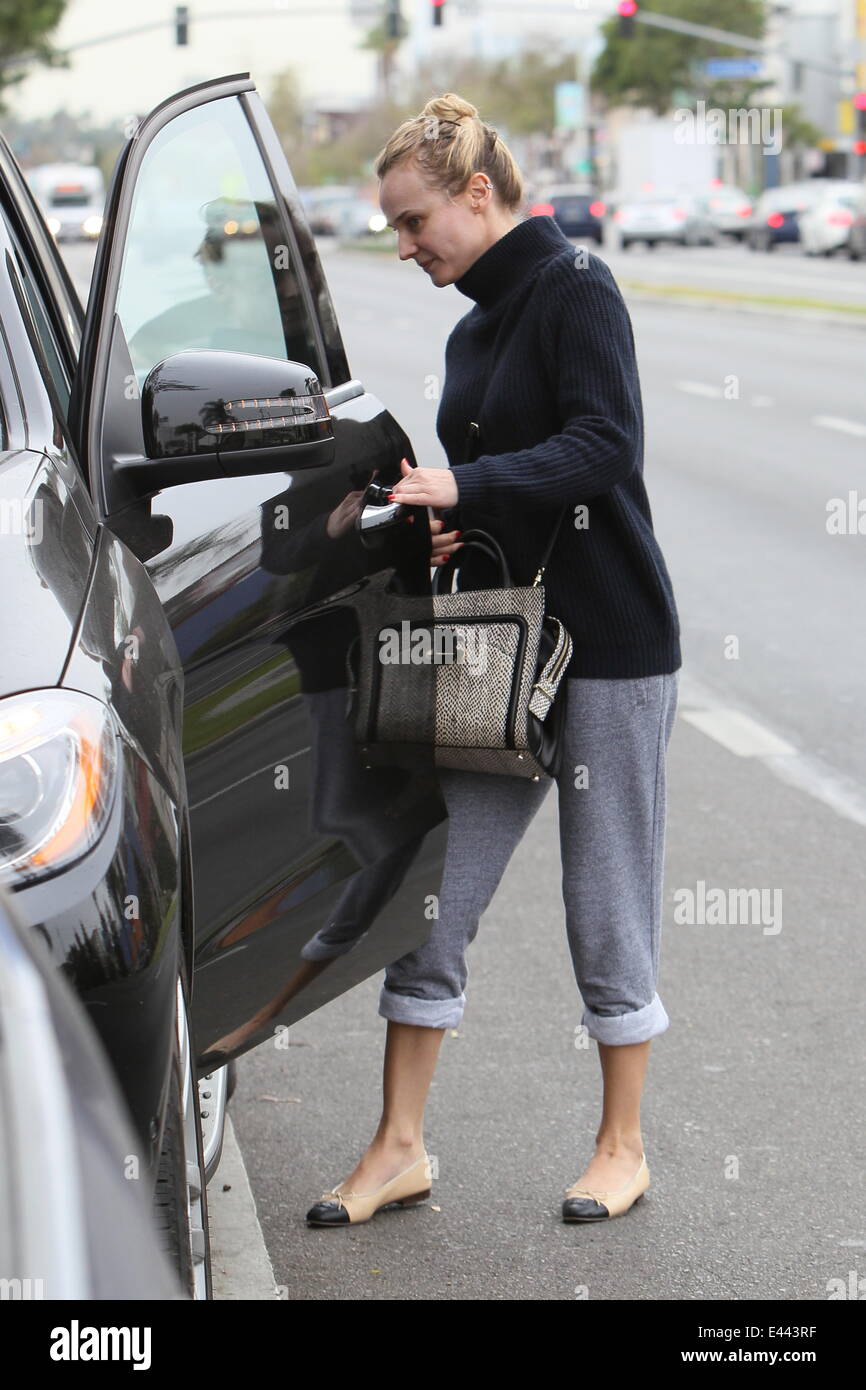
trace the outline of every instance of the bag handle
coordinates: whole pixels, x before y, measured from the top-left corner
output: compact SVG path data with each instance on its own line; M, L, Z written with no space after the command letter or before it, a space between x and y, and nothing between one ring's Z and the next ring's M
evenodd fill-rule
M448 582L444 592L450 592L454 573L460 568L463 558L463 551L466 546L472 546L492 559L498 568L500 583L495 587L506 588L513 588L513 582L505 555L498 541L489 533L476 527L463 533L459 550L455 550L449 560L435 569L432 584L432 591L435 596L443 591L443 585L446 578Z

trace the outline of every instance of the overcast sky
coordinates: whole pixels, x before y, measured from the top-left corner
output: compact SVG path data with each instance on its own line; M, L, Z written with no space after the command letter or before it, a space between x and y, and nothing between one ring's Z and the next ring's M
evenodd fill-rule
M376 89L376 56L358 48L364 29L349 20L350 0L190 0L190 45L177 48L173 28L174 5L161 0L146 5L137 0L70 0L54 41L59 48L161 19L162 29L74 51L70 71L38 69L7 96L12 110L23 118L51 114L59 108L77 115L88 111L99 121L123 121L129 114L143 114L178 89L221 75L248 71L266 100L274 77L289 67L297 72L305 100L337 105L341 98L351 107L367 100ZM615 0L579 0L557 13L546 0L477 0L478 12L474 19L454 2L441 29L431 28L429 0L403 0L403 13L411 23L411 34L401 50L401 61L410 65L435 46L459 52L506 52L519 46L521 35L545 29L581 48L616 9ZM838 11L844 0L787 0L794 12ZM719 22L723 24L724 2L720 0Z
M10 108L23 118L54 113L59 108L76 115L88 111L99 121L121 120L130 113L143 113L179 89L218 76L248 71L265 98L274 77L289 66L297 71L305 97L341 94L356 101L368 97L375 86L376 57L356 47L364 32L348 21L348 5L342 0L190 0L190 46L176 47L173 27L174 5L161 0L145 5L135 0L71 0L53 39L57 48L159 20L173 21L158 30L75 51L69 71L38 68L7 96ZM207 20L204 15L226 16Z

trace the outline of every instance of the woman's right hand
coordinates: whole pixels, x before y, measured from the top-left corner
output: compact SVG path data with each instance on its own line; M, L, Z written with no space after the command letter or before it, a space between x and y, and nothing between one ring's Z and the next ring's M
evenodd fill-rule
M463 544L457 538L462 533L458 530L443 532L444 522L441 517L436 517L430 521L430 528L432 535L431 566L442 566L454 551Z

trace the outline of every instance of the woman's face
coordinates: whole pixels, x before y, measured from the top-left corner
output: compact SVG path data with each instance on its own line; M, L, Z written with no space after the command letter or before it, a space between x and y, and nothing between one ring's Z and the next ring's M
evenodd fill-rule
M502 232L502 218L492 201L493 194L487 178L483 173L474 173L463 193L450 200L444 193L426 186L413 162L406 162L390 169L379 183L379 203L388 223L397 233L398 254L401 260L415 260L438 287L458 280L479 256ZM473 201L480 211L473 211Z

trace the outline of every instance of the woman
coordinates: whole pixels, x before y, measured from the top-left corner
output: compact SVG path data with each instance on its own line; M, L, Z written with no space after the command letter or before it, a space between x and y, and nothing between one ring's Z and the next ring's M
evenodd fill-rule
M640 1101L651 1040L670 1025L657 989L665 820L665 754L675 715L680 652L678 619L670 579L655 537L643 479L643 417L631 322L606 263L568 241L551 217L519 218L524 199L521 175L508 149L469 103L448 92L398 128L378 157L379 198L403 260L414 259L437 287L452 284L474 303L449 336L437 429L451 468L413 468L404 459L394 498L435 510L432 564L444 564L468 526L491 530L504 548L515 584L531 583L558 516L568 506L544 578L548 610L564 622L575 644L565 681L565 750L557 783L566 927L575 976L585 1006L582 1023L599 1048L604 1101L593 1154L562 1202L564 1221L606 1220L626 1212L650 1184L640 1127ZM440 779L449 814L448 842L437 917L426 944L387 967L378 1012L388 1020L381 1119L375 1136L354 1171L306 1214L311 1225L347 1225L365 1221L387 1203L420 1201L430 1193L430 1170L423 1139L424 1108L444 1032L460 1023L465 1002L466 951L508 862L552 782L442 768ZM481 440L481 455L465 462L469 426ZM461 588L475 588L468 562L461 574Z

